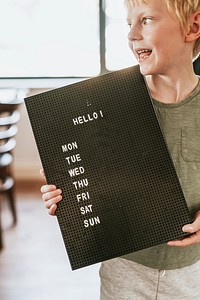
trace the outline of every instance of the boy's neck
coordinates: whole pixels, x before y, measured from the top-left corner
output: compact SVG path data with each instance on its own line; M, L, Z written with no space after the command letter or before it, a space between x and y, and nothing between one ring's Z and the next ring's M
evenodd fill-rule
M148 85L152 98L153 98L163 103L177 103L183 100L188 97L195 88L197 86L199 79L194 72L193 67L189 70L191 71L184 69L179 71L177 76L175 72L173 75L171 73L170 76L160 75L150 75L146 76L147 85Z

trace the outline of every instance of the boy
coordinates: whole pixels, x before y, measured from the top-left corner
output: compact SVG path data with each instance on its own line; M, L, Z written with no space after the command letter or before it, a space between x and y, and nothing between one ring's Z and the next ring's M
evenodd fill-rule
M194 223L183 226L183 231L192 233L189 237L132 253L123 257L110 260L103 263L100 270L101 284L101 300L163 299L200 299L200 161L200 86L199 79L193 71L192 59L198 55L200 50L200 0L125 0L128 11L127 19L130 30L128 35L129 45L139 63L141 73L145 76L161 126L163 131L178 175L191 213L194 218ZM61 191L52 185L44 185L41 190L45 202L50 214L55 214L56 204L62 199Z

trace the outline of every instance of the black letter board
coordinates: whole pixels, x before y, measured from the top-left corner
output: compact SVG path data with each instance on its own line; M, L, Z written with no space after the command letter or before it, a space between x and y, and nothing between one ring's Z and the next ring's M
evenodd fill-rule
M143 76L139 73L139 67L135 66L46 92L26 98L25 102L48 184L54 184L63 191L63 199L58 206L56 214L71 265L72 270L129 253L177 238L185 236L181 229L184 224L191 222L186 202L170 156L167 149Z

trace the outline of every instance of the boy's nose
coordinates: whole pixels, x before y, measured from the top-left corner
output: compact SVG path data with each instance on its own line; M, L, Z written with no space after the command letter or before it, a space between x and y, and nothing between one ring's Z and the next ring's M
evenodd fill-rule
M140 31L138 27L139 26L132 26L129 32L127 37L129 41L132 41L130 42L137 40L141 40L142 38L141 32Z

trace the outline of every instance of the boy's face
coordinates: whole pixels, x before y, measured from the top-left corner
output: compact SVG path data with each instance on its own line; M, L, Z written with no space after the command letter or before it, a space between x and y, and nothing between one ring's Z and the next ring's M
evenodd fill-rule
M178 19L172 17L169 13L166 4L163 0L160 1L156 0L151 0L146 4L142 3L138 5L129 8L128 11L127 21L130 26L130 31L128 35L129 45L140 65L140 70L143 75L155 75L159 74L164 75L170 74L172 68L180 67L180 63L184 62L186 48L184 40L184 34L179 23Z

